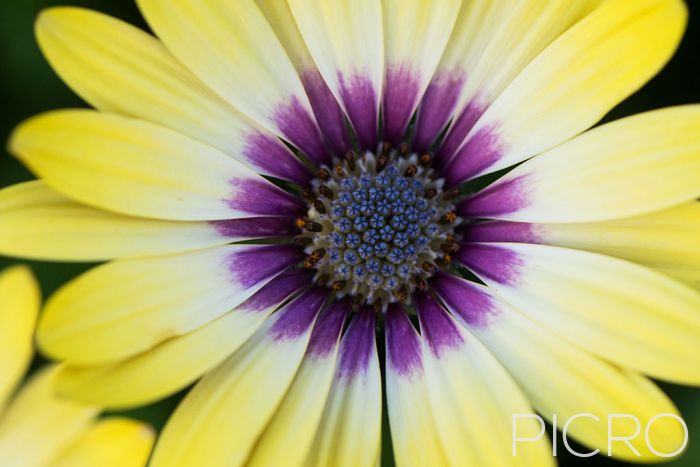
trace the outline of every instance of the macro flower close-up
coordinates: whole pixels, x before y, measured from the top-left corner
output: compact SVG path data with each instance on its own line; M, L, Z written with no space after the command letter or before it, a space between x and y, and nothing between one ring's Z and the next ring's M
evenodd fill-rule
M183 393L157 438L150 467L311 466L385 466L388 448L398 466L556 466L557 436L576 457L606 456L629 462L663 462L687 449L688 429L682 415L657 382L700 387L700 104L677 105L598 123L615 107L651 80L672 58L686 30L689 9L683 0L136 0L150 32L86 7L56 7L43 10L34 22L37 45L57 75L91 107L43 112L19 123L8 138L8 151L37 178L0 189L0 254L18 260L98 264L63 285L48 298L35 330L39 350L54 363L51 389L60 398L117 412L137 409Z
M153 430L146 424L123 417L99 418L100 407L72 401L55 394L53 386L61 367L49 364L33 374L25 384L18 387L33 356L33 333L40 306L40 290L30 270L20 265L0 271L0 394L0 457L3 467L117 467L145 467L154 439Z

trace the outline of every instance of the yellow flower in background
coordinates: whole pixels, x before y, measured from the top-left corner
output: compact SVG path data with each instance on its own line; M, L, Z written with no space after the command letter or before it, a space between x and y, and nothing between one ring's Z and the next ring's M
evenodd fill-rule
M384 389L394 453L399 466L554 465L547 437L521 444L513 457L512 416L537 411L590 449L608 450L608 414L631 414L646 428L657 452L670 453L683 444L684 432L676 420L655 416L679 412L650 378L700 386L700 207L700 105L666 108L588 129L659 71L677 49L688 15L681 0L468 0L138 0L138 5L158 38L108 16L78 8L47 9L36 22L39 45L59 76L97 110L59 110L32 118L15 129L9 147L40 179L0 191L0 250L2 254L60 261L108 261L63 287L48 302L37 332L42 351L63 363L55 380L60 395L118 410L154 402L195 384L164 427L151 466L377 466L380 456ZM615 457L630 461L661 461L642 436L614 450ZM540 427L532 418L519 421L519 437L534 437ZM513 168L481 191L479 176ZM620 432L635 431L628 419L619 421ZM579 413L594 415L563 425Z
M46 366L35 373L13 394L21 381L32 359L34 329L40 306L40 291L29 268L16 266L0 272L0 464L4 467L141 467L146 464L155 437L150 426L122 417L110 417L98 419L100 409L95 406L72 401L55 394L54 384L60 367L53 365Z

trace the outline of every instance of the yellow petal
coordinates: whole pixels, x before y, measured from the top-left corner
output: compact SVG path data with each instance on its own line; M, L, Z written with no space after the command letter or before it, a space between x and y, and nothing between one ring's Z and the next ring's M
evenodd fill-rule
M548 1L532 0L514 1L508 0L484 2L464 1L455 29L446 49L417 122L418 143L424 148L436 138L454 111L453 122L437 158L450 158L461 144L471 128L479 117L517 75L546 47L572 25L588 14L599 4L601 0L552 0ZM431 112L430 107L450 92L455 93L452 99L441 101L442 107Z
M444 0L437 3L423 0L382 0L384 24L384 41L386 58L385 85L383 98L384 138L394 144L400 144L411 118L437 67L448 41L462 4L462 0Z
M155 434L152 428L146 424L125 418L111 417L102 420L96 423L79 437L72 445L50 464L50 467L99 467L103 466L136 467L144 467L147 461L155 439Z
M606 2L563 34L534 59L512 82L485 112L450 163L448 182L454 183L486 172L508 167L566 140L593 125L614 106L639 88L662 68L674 52L682 36L687 19L687 8L682 0L612 0Z
M74 365L97 365L111 363L138 354L170 338L185 334L217 318L243 302L273 278L298 260L296 248L286 246L271 246L230 245L189 253L153 258L121 260L94 268L62 288L48 301L38 328L38 339L42 349L55 358L65 360Z
M316 315L326 295L325 291L317 289L302 296L275 314L262 329L224 363L204 377L186 397L169 420L157 444L152 462L152 467L171 467L201 465L212 467L230 467L244 465L260 434L267 424L290 386L304 355Z
M549 246L512 243L466 246L460 250L460 258L491 286L503 299L546 328L594 354L621 366L661 379L686 384L700 384L700 293L663 275L641 266L614 258L582 251Z
M495 315L499 316L488 326L471 328L474 332L500 360L519 384L535 408L551 423L556 413L558 429L563 430L568 420L580 414L590 414L598 419L587 416L575 418L567 427L567 436L575 439L590 449L578 450L584 453L599 449L604 456L608 454L608 418L610 414L630 414L637 418L643 430L657 414L679 414L670 400L648 379L635 373L619 368L590 355L537 325L495 297L491 297ZM675 452L683 442L683 428L676 419L664 418L653 422L649 434L653 447L663 453ZM613 442L612 456L629 461L663 461L648 449L644 436L640 435L630 441L640 456L621 442ZM629 425L629 420L613 418L615 436L633 434L635 427ZM462 303L463 311L468 311L469 303ZM480 288L487 295L488 290Z
M100 110L134 117L157 123L209 144L230 156L253 165L260 172L288 179L305 181L308 175L296 159L284 145L239 113L202 83L170 54L158 40L133 26L103 14L76 7L59 7L43 10L36 23L36 35L42 51L61 78L89 103Z
M384 71L384 58L382 12L381 2L374 0L341 0L330 2L323 0L289 0L289 5L306 44L321 74L338 101L343 107L358 136L361 145L372 150L376 148L378 118Z
M33 336L35 325L39 311L41 298L39 287L30 269L22 266L17 266L4 270L0 275L0 414L9 397L24 374L31 360L33 353Z
M530 466L555 466L547 436L543 436L536 442L519 446L516 457L513 453L513 440L512 427L514 414L532 414L533 410L518 386L494 357L475 337L459 327L455 321L432 298L424 297L418 301L419 316L421 325L421 342L429 408L449 465ZM534 420L530 419L519 423L518 436L535 436L542 430Z
M648 213L692 200L700 196L700 183L696 175L700 170L700 105L687 105L644 113L601 126L585 133L520 165L496 183L466 202L461 209L463 214L532 222L587 222L614 219Z
M0 457L4 467L42 467L72 443L88 428L99 411L95 408L60 398L54 394L54 382L59 367L51 366L42 369L27 382L0 418Z
M377 466L379 462L381 438L382 389L375 334L375 318L372 312L356 313L342 339L336 371L322 419L305 465L319 467L331 466L336 467L370 467Z
M145 18L170 51L201 80L232 105L267 130L290 141L317 161L325 159L326 154L303 87L290 60L275 34L254 0L182 0L174 4L168 0L138 0L138 4Z
M350 307L348 302L338 302L335 306L320 315L314 327L304 359L287 393L269 424L257 442L256 447L246 465L262 467L281 465L291 467L308 465L304 462L311 448L321 420L331 388L338 354L338 343L343 324Z
M293 219L285 218L253 218L214 222L180 222L153 220L122 215L89 207L69 200L46 186L43 181L32 181L19 184L0 190L0 254L33 258L66 261L97 261L122 257L142 256L166 254L199 249L247 239L291 234Z
M284 215L295 209L296 202L288 195L240 163L211 147L169 129L143 121L85 110L67 110L52 112L32 118L15 129L10 142L10 150L31 169L46 181L47 185L64 195L86 204L127 214L161 219L192 220L230 219L258 214Z
M57 392L68 397L88 403L94 403L112 409L130 408L157 401L187 386L209 370L217 366L241 346L273 311L292 294L308 283L309 277L305 274L281 274L234 310L191 332L168 340L143 353L112 365L92 367L66 366L59 374L56 383Z

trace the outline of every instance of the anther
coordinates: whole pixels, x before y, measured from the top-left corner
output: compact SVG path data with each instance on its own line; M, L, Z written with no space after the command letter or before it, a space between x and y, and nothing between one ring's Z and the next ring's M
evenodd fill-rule
M445 267L449 265L452 261L452 257L448 254L447 253L444 257L440 257L435 259L436 264L441 267Z
M341 164L337 164L335 167L335 173L338 178L345 178L346 174Z
M364 302L364 297L360 294L358 294L353 297L351 304L352 309L356 311L360 309Z
M437 271L437 266L434 264L430 262L426 261L421 266L421 268L429 274L432 275L436 273Z
M389 160L388 155L387 155L383 153L377 157L376 162L377 165L376 170L377 172L381 172L386 166L387 165Z
M383 142L382 145L380 153L382 155L388 155L391 150L391 144L388 142Z
M334 292L338 292L342 290L347 284L347 281L343 280L340 280L336 281L331 284L331 288Z
M322 214L326 214L327 210L325 205L324 202L319 199L316 199L313 204L315 209L320 213Z
M304 229L310 232L320 232L323 230L323 226L319 223L314 221L308 220L306 220L303 225Z
M430 154L426 153L421 156L420 157L420 164L425 167L429 166L430 165L432 161L432 157Z
M307 222L309 222L309 220L308 218L300 217L295 220L295 226L299 229L304 229L306 225Z
M327 169L323 168L321 168L317 173L317 177L323 181L325 181L329 180L331 176Z
M459 249L459 245L455 242L447 241L440 246L441 250L447 253L456 253Z
M429 188L425 191L424 196L426 199L430 199L434 198L437 194L437 190L435 188L431 187L432 188Z
M304 268L311 269L324 257L326 253L325 249L321 248L313 251L306 259L304 263Z
M307 201L312 202L317 198L316 193L315 193L310 189L305 189L302 194L302 195Z
M403 157L407 157L410 153L410 149L407 143L401 143L399 146L398 151L399 155Z
M356 168L355 160L356 158L356 154L351 150L346 153L344 157L345 160L348 168L351 172L354 172Z
M320 276L319 276L317 280L317 284L322 285L323 285L327 284L330 280L330 275L328 274L324 274Z
M451 211L441 216L438 222L443 225L449 224L454 222L456 220L457 216L455 212Z
M422 277L418 276L416 276L414 280L416 286L416 290L423 291L427 290L427 283Z
M416 175L417 171L417 167L415 165L411 165L405 170L404 175L406 177L412 177Z
M458 187L451 188L453 189L448 190L443 193L443 199L446 200L451 200L459 196L460 192Z
M333 199L334 198L334 194L332 190L327 186L325 185L321 185L318 189L319 193L323 196L329 199Z
M408 299L409 295L408 291L405 287L401 287L397 293L397 297L399 300L400 301L404 302Z

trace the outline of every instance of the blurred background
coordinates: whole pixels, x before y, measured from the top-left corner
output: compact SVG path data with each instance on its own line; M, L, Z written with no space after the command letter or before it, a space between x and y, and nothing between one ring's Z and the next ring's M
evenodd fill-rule
M117 17L143 28L147 28L132 0L0 0L0 133L0 188L34 178L23 166L7 154L4 143L13 127L22 120L39 112L66 107L85 107L86 105L61 82L40 54L33 35L33 22L40 9L56 5L72 5L89 7ZM605 121L612 120L651 109L687 103L700 103L700 1L688 0L690 11L690 23L681 47L666 68L640 91L619 105L606 116ZM661 384L677 404L689 428L690 435L689 448L684 456L667 464L676 467L700 467L700 389ZM92 266L92 264L76 264L28 262L38 276L46 297L63 283ZM150 406L124 413L149 422L160 429L181 397L182 393ZM572 456L561 445L558 450L560 466L614 466L627 465L601 456L583 459ZM383 466L393 465L388 438L384 444ZM0 256L0 270L17 261ZM34 369L42 364L41 357L36 358Z

